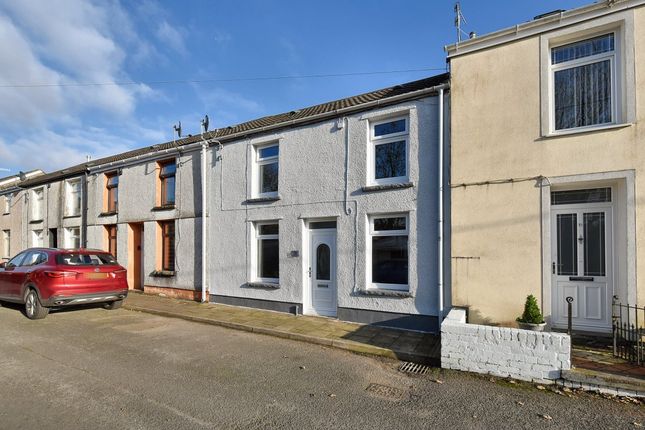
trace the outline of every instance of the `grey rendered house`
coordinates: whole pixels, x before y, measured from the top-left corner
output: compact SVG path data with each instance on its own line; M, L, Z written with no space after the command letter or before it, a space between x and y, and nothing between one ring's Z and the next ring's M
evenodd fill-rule
M58 247L85 246L110 250L128 270L130 287L148 292L189 299L338 318L344 320L436 331L450 294L442 287L449 275L443 269L441 247L443 243L441 208L446 197L440 191L440 177L449 140L449 76L445 74L256 120L81 164L20 183L33 201L43 198L42 221L34 218L33 202L21 212L30 232L43 231L42 244L52 244L51 236L56 228ZM22 248L33 244L23 241Z

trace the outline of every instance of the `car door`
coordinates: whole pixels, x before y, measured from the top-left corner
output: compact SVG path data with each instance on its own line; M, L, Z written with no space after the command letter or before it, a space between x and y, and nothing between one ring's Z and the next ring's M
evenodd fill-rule
M19 267L27 253L25 252L19 254L12 259L6 263L4 270L0 270L0 297L7 298L13 298L10 293L14 289L13 285L16 280L17 275L16 271Z
M13 271L12 281L9 287L8 296L12 299L21 299L22 288L31 273L35 268L39 260L40 253L37 251L28 251L20 263Z

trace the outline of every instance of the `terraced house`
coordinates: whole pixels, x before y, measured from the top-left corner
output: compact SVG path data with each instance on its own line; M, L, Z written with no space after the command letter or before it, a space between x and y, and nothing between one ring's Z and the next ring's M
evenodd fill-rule
M612 301L644 306L645 284L641 278L645 272L645 247L643 222L644 194L645 83L645 2L633 0L600 1L585 7L542 15L532 21L446 47L451 71L452 137L451 141L452 289L454 304L468 307L471 322L511 323L520 313L527 293L537 296L548 323L555 328L567 327L567 296L572 298L572 322L575 330L599 333L612 331Z
M16 183L14 188L25 196L21 210L10 215L23 221L22 239L11 247L10 255L30 246L93 247L110 250L128 270L130 287L151 293L227 304L334 317L344 320L436 331L450 294L443 289L449 274L443 268L443 204L449 197L441 192L449 137L449 76L445 74L336 101L260 119L86 163Z

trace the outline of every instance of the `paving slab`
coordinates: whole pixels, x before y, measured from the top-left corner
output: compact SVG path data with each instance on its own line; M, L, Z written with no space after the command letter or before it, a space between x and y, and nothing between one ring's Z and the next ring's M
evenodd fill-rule
M440 362L440 341L438 335L339 321L335 319L282 313L210 303L202 303L138 293L131 293L123 305L125 309L208 324L333 347L361 354L377 356L438 366Z

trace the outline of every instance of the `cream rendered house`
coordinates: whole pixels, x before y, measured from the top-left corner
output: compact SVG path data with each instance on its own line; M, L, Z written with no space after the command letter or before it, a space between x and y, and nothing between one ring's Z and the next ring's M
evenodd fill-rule
M612 297L623 303L645 305L645 268L645 147L645 1L632 0L600 1L582 8L543 15L529 22L446 47L451 70L452 98L451 130L452 298L454 306L468 306L471 322L500 323L513 321L521 312L526 295L534 294L539 300L548 323L555 328L566 327L566 297L573 297L573 328L598 333L611 331Z

